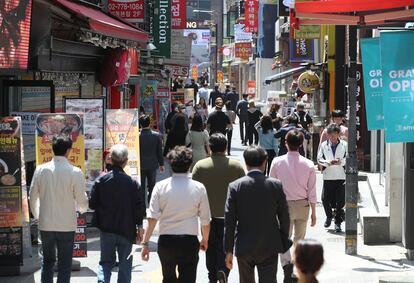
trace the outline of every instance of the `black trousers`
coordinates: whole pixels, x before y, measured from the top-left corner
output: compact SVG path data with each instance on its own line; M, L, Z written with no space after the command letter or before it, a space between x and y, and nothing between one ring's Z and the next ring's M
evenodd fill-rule
M253 136L254 138L254 144L257 145L259 141L259 136L257 131L253 126L252 128L249 124L248 129L248 141L249 145L252 145L253 143Z
M239 119L240 135L240 139L242 143L247 143L248 122L248 118L246 117L241 117L240 115Z
M246 255L247 256L238 256L237 258L239 271L240 283L255 283L255 279L254 268L257 267L259 280L259 283L277 283L276 279L278 259L278 254L277 254L263 258Z
M343 222L345 214L344 210L345 200L345 180L324 180L324 183L322 195L322 201L327 218L333 218L333 214L332 209L335 209L336 213L335 214L335 224L340 224Z
M276 156L276 154L275 150L266 150L268 154L268 160L266 175L268 176L270 173L270 169L272 161Z
M199 258L199 242L197 236L187 235L160 235L158 242L158 254L162 265L163 283L195 283L196 281L197 266ZM178 276L177 278L176 271L178 267Z
M213 218L211 222L209 238L208 244L208 248L206 252L206 265L209 273L208 276L210 281L217 282L217 271L224 271L227 277L228 277L230 270L226 267L225 262L225 255L223 243L224 243L224 219Z
M156 170L152 170L145 169L141 170L141 187L144 193L147 198L144 197L144 198L147 202L147 206L148 208L151 197L152 192L156 182ZM148 181L148 190L146 186Z
M230 155L231 147L231 143L232 139L233 129L228 129L227 132L227 140L228 138L227 149L228 155Z

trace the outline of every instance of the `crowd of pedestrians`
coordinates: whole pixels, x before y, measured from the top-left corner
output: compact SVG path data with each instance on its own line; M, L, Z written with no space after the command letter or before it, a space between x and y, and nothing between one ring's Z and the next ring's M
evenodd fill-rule
M53 282L53 267L58 257L58 282L69 282L74 232L76 228L76 207L84 211L89 207L94 211L92 222L100 231L101 255L97 272L98 282L110 282L111 272L118 256L119 262L118 283L131 282L133 244L141 244L141 260L148 261L150 254L150 239L158 222L159 234L157 252L162 266L163 282L195 283L200 249L205 251L209 282L227 282L236 255L239 269L240 282L246 283L255 282L254 271L257 267L259 282L275 282L279 257L283 268L284 282L317 282L316 275L324 262L322 246L317 241L305 240L307 227L316 225L316 165L306 157L305 141L310 139L312 118L299 103L293 113L284 119L279 112L279 106L273 106L265 116L245 94L241 100L226 98L231 90L225 95L207 95L202 88L198 91L200 109L191 118L186 114L182 105L175 105L166 122L167 136L163 147L163 136L150 129L150 116L140 116L140 139L141 177L140 184L123 171L128 161L128 148L120 144L112 147L105 157L106 172L94 183L89 202L86 196L83 175L79 169L69 164L67 158L73 142L66 137L58 137L53 140L54 159L36 168L30 191L30 203L34 217L38 218L43 250L42 269L42 283ZM322 171L324 183L322 201L326 217L324 225L327 229L334 219L336 232L341 232L341 224L344 220L345 176L344 166L347 154L347 130L343 123L342 112L335 110L332 114L332 123L323 131L316 160ZM250 145L243 151L244 165L230 156L232 130L237 116L239 120L242 145ZM171 177L156 183L157 171L164 172L164 157L169 162ZM214 105L213 111L207 115L206 110L206 101ZM144 218L148 223L144 230ZM293 271L296 264L296 276Z

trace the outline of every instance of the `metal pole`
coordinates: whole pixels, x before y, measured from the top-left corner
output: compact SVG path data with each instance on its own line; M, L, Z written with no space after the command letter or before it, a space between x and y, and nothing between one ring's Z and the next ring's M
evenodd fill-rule
M345 230L346 234L345 245L345 250L346 254L353 255L357 255L357 207L358 185L358 172L356 150L356 113L357 97L356 99L357 87L356 69L357 61L357 30L356 26L348 26L348 42L347 46L349 56L348 87L349 121L348 156L346 160L346 200L345 204L346 212L346 221Z

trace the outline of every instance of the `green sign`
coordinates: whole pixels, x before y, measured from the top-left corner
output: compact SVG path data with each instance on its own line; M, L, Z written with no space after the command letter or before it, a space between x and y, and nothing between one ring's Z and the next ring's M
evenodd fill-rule
M299 29L300 30L294 30L294 38L297 39L320 39L321 37L321 26L319 25L301 25Z
M170 58L171 52L171 0L161 0L155 1L154 18L154 44L157 48L158 54L167 58Z

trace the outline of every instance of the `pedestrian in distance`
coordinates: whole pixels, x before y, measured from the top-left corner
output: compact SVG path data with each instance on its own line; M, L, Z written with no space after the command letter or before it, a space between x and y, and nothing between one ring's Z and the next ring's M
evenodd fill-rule
M255 283L254 267L257 267L259 282L276 283L277 266L279 253L285 253L290 247L292 243L288 238L289 226L289 214L286 199L281 182L275 179L266 177L263 173L266 169L267 153L264 149L258 146L251 146L245 150L243 155L248 171L248 175L229 184L228 195L225 208L225 238L224 242L226 255L226 265L231 270L233 266L233 250L235 246L235 254L237 258L241 283ZM235 245L236 231L237 231L237 240Z
M330 227L333 218L335 217L335 232L341 232L341 223L343 222L345 215L344 209L345 201L345 165L347 153L347 142L343 140L339 139L340 131L340 127L336 124L330 124L327 128L327 132L329 136L329 139L323 142L319 147L317 158L318 164L323 167L323 180L324 180L322 196L322 201L326 215L325 228ZM335 213L331 210L335 208Z
M208 101L209 97L209 91L207 84L203 83L201 88L198 91L198 101L200 104L200 99L204 99L205 102Z
M275 103L273 104L272 104L269 110L268 114L272 119L272 121L273 127L276 131L280 129L282 125L283 119L282 115L279 113L280 105L281 104Z
M240 135L240 139L243 145L247 146L248 122L248 104L247 97L248 99L248 94L243 94L242 96L243 98L239 101L238 102L236 108L236 115L237 115L239 119Z
M295 248L294 256L294 260L295 266L298 272L299 283L318 283L316 276L321 268L324 262L324 252L322 244L315 240L302 240L298 242Z
M199 181L205 185L209 199L209 203L212 217L210 235L208 244L209 248L206 253L206 263L209 274L209 282L226 282L230 270L225 266L225 255L223 246L224 232L224 208L227 195L227 191L229 184L239 178L245 176L244 170L239 161L226 157L227 138L221 133L214 133L209 140L209 145L212 152L211 157L202 160L196 163L193 169L192 174L193 180Z
M98 179L93 186L89 203L89 207L94 210L92 225L100 229L100 239L101 253L97 275L98 283L109 283L111 278L111 272L115 264L116 252L118 255L119 261L118 282L127 283L131 282L132 261L132 257L129 257L134 243L140 243L143 236L142 224L145 210L145 204L144 195L138 183L123 171L128 161L128 148L124 145L118 144L111 147L110 153L112 161L113 169L105 175Z
M302 102L298 102L295 111L291 114L295 116L297 116L296 117L298 121L298 125L305 130L309 132L313 125L313 121L311 116L308 111L305 110L305 104ZM308 155L308 144L309 140L305 139L304 138L303 147L306 158Z
M207 126L206 128L210 135L211 135L217 132L221 133L225 135L226 135L227 131L231 126L231 122L229 118L222 110L223 106L224 106L223 99L219 98L217 98L215 104L215 111L211 113L210 112L207 122Z
M297 117L292 115L288 115L286 119L287 120L287 124L285 125L276 132L275 137L276 138L280 138L280 143L278 155L279 156L286 154L288 150L286 146L286 136L289 131L296 129L300 131L304 135L304 139L308 141L311 137L310 134L306 130L299 126ZM305 156L305 154L303 146L302 145L299 149L299 153L303 156Z
M174 148L176 146L181 146L185 145L185 141L188 131L188 126L187 122L188 117L185 114L181 113L177 113L174 117L173 121L174 123L171 130L168 133L164 148L164 152L163 155L166 156L170 150Z
M151 130L150 125L150 115L145 115L139 118L139 122L141 126L140 136L139 140L140 146L140 159L141 187L143 192L145 196L144 198L147 206L151 197L152 190L155 185L156 181L157 169L160 173L164 173L164 162L162 144L162 136L157 132Z
M72 140L66 136L60 136L52 138L52 148L54 156L51 161L41 165L36 168L32 181L30 191L30 206L34 218L39 220L38 226L42 243L42 256L41 283L53 283L54 269L57 254L58 263L57 267L59 283L66 283L70 282L75 231L77 226L77 220L76 209L79 208L81 213L86 211L88 204L88 200L86 195L84 177L81 170L77 167L71 165L67 159L72 148Z
M208 100L209 103L208 104L212 106L210 107L214 107L215 105L216 99L220 97L221 98L223 99L223 95L219 90L219 86L215 84L214 89L210 94L210 96Z
M196 105L195 110L196 108L196 113L200 115L202 118L203 125L205 126L207 122L208 116L208 107L206 103L206 101L202 96L199 100L199 103Z
M227 147L227 154L230 155L231 153L231 145L233 130L233 124L235 124L236 114L232 109L232 102L228 100L225 104L226 105L226 109L225 114L229 117L230 121L230 126L227 130L227 138L228 142Z
M258 145L259 141L259 136L257 131L255 128L256 123L260 121L260 119L263 115L260 110L256 107L254 100L250 100L248 106L248 112L247 110L248 118L248 131L247 129L248 141L249 145L253 144Z
M268 155L267 166L265 173L267 176L269 173L273 158L275 157L278 150L276 139L274 136L276 132L273 127L272 123L272 119L269 115L264 115L260 121L256 123L255 128L259 135L259 145L266 150Z
M192 180L189 172L192 162L192 150L186 147L176 147L167 154L173 173L173 176L157 183L154 189L150 204L148 219L148 226L145 232L142 247L141 256L144 261L148 261L150 256L149 241L157 222L159 221L158 253L162 268L163 282L169 283L172 282L195 283L200 249L206 251L208 248L208 243L210 227L210 209L206 189L202 183ZM202 238L200 242L197 239L199 218L201 225ZM178 278L175 271L178 270Z
M209 139L209 135L207 131L203 129L203 124L202 119L200 115L196 114L193 119L191 128L186 137L186 145L192 149L193 156L193 160L192 167L200 160L206 158L209 154L209 147L208 143Z
M232 90L227 93L226 98L226 102L229 101L231 102L230 106L232 107L229 109L235 111L236 109L237 104L239 100L239 95L235 87L233 87Z
M348 139L348 128L344 125L345 115L342 110L340 110L336 109L331 112L331 123L338 125L340 129L340 133L339 138L342 140L347 141ZM320 141L319 145L320 144L329 139L329 135L326 127L321 134Z
M173 117L178 111L178 104L176 103L172 103L171 106L171 112L169 112L165 120L164 124L166 131L166 135L171 130L172 126L172 125L171 121Z
M175 121L177 117L182 116L184 117L185 121L185 130L188 131L189 129L189 117L187 113L187 110L188 102L187 105L182 104L178 104L177 109L177 113L175 113L172 117L170 121L170 130L172 130L176 124Z
M288 149L288 153L284 155L275 158L271 166L270 173L270 177L278 179L282 182L283 188L288 204L290 219L289 238L293 237L293 243L295 244L300 240L305 238L309 217L309 213L311 209L311 226L316 226L316 205L317 201L316 182L316 174L313 162L299 154L298 150L302 145L304 138L302 132L296 129L287 132L286 141L286 145ZM292 282L293 268L290 251L287 252L281 256L281 264L284 270L284 282L288 283Z

